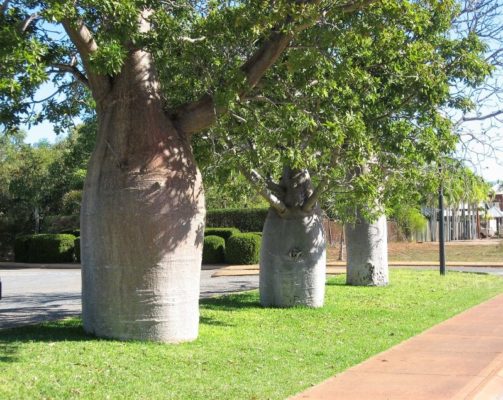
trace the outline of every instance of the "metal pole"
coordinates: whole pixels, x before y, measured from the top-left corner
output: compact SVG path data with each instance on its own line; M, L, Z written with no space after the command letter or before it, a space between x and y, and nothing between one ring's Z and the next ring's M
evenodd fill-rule
M440 274L445 275L445 249L444 226L444 215L443 192L443 187L440 183L438 195L439 207L439 248L440 270Z

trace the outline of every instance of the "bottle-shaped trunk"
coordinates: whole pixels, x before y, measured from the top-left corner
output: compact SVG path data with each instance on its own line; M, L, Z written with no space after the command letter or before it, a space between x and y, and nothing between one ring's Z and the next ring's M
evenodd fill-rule
M307 212L301 210L302 203L306 200L310 193L310 179L307 171L292 171L286 168L281 184L284 188L284 195L282 199L287 207L287 211L280 215L276 210L271 209L267 216L263 231L262 244L260 258L260 301L263 306L288 307L298 306L319 307L323 306L324 298L326 267L326 246L323 222L320 209L315 207Z
M389 281L388 266L387 243L387 223L385 215L381 215L376 221L370 222L360 216L355 223L349 223L345 225L345 230L347 254L347 284L358 286L382 286L387 285Z
M145 55L140 53L127 65L115 83L114 90L103 107L98 108L98 141L90 163L85 186L81 216L82 292L84 329L101 337L177 342L196 339L198 332L198 309L200 270L205 211L201 177L195 164L187 137L178 132L163 111L162 102L156 94L149 63L143 63Z

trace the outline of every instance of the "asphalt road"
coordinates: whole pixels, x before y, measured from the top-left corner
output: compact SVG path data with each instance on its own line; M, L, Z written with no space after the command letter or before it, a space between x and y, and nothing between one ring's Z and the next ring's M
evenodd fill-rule
M8 328L80 315L81 311L81 276L80 269L31 269L0 269L0 278L2 282L2 298L0 302L0 329ZM211 279L212 270L202 270L201 275L201 298L258 288L258 276L220 277Z
M9 268L0 270L0 278L2 282L2 298L0 302L0 329L64 318L64 317L80 315L81 311L81 290L80 269L44 269L36 268L20 269ZM201 272L201 298L258 288L258 275L250 276L227 276L214 278L210 277L215 271L207 268ZM503 268L477 267L456 267L448 269L467 272L488 273L503 276ZM428 266L421 269L434 269Z

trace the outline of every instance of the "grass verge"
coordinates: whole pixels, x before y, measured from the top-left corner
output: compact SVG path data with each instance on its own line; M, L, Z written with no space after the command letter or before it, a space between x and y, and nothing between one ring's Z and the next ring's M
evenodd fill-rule
M0 399L282 399L368 358L446 319L503 291L503 281L500 277L449 272L443 279L434 271L392 270L391 283L387 288L349 287L344 285L344 275L330 279L327 285L326 306L321 309L264 309L259 306L257 291L201 301L200 337L197 341L180 345L102 340L88 336L83 332L80 320L75 319L29 327L0 331Z

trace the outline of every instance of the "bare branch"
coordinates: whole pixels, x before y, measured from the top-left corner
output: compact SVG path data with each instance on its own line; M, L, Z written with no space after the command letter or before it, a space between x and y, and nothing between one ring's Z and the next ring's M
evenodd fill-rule
M486 114L482 115L472 116L474 117L463 116L462 119L463 122L472 121L482 121L484 120L493 118L503 114L503 110L498 110L491 113Z

